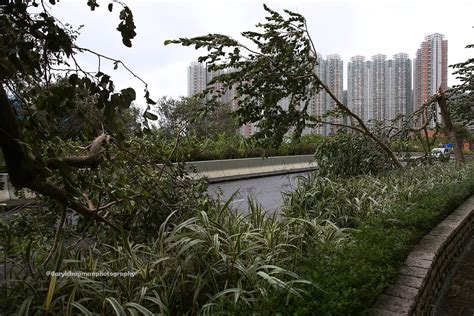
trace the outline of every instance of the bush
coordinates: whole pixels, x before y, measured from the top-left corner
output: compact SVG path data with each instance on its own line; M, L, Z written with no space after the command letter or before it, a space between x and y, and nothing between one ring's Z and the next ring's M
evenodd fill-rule
M345 130L341 130L329 137L324 138L317 146L315 152L315 158L320 169L321 174L327 176L341 176L346 177L369 174L377 174L383 171L387 171L393 168L393 161L381 150L380 146L371 139L359 133L351 133Z
M305 135L298 142L283 143L279 148L265 147L253 140L245 138L239 135L234 135L222 134L212 139L206 139L202 140L192 136L187 137L181 140L180 144L173 158L174 161L193 161L210 160L231 159L278 156L314 154L317 145L323 137L319 135ZM174 146L174 142L167 145L169 153Z
M300 296L312 284L291 272L300 259L299 250L305 241L300 233L302 223L279 220L276 214L270 216L262 211L260 207L253 205L247 215L229 209L230 200L224 204L211 202L186 218L172 223L173 213L159 228L151 243L136 243L125 237L111 237L105 232L96 236L98 242L79 251L64 241L53 259L46 264L42 263L48 251L48 246L37 242L8 260L16 268L9 271L7 282L0 289L2 298L9 297L2 304L3 311L9 314L22 310L29 314L40 314L44 313L73 315L83 311L109 315L122 310L171 314L212 314L230 312L249 314L256 301L262 300L274 291L283 291L287 297ZM48 277L46 271L119 272L136 272L137 276L100 278L88 277Z

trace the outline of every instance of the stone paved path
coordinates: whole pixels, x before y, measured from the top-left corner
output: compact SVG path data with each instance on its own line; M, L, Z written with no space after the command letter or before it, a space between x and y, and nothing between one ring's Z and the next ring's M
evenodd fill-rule
M464 253L458 258L460 261L453 272L442 294L434 315L439 316L443 316L447 315L452 316L459 315L474 316L474 238L472 238Z

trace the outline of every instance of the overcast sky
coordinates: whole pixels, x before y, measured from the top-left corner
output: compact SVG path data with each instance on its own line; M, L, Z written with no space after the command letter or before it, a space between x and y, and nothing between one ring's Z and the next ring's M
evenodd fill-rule
M134 40L132 49L122 46L120 34L115 30L118 23L119 5L115 4L114 11L110 14L106 8L109 1L98 1L101 6L92 13L88 8L85 0L62 0L50 10L58 18L75 26L84 25L77 44L124 61L138 75L148 82L151 95L154 99L164 96L179 97L187 94L187 66L201 54L192 48L174 45L164 46L164 40L203 35L209 33L222 33L241 40L240 32L255 29L255 24L263 21L265 14L261 1L251 0L183 0L179 1L151 0L124 0L133 11L138 34ZM443 33L448 41L448 64L464 61L474 53L474 49L465 49L466 44L474 43L474 0L435 0L409 1L381 0L359 1L343 0L336 1L308 0L265 1L270 8L277 10L288 9L303 14L308 21L309 29L318 50L324 56L335 53L340 54L344 62L344 77L350 56L359 55L370 56L380 53L390 57L395 53L406 52L412 59L426 34ZM136 88L139 97L144 86L123 71L102 67L114 79L118 88L130 86ZM97 69L96 59L85 56L80 59L87 69ZM448 79L448 85L454 84L454 78L451 74Z

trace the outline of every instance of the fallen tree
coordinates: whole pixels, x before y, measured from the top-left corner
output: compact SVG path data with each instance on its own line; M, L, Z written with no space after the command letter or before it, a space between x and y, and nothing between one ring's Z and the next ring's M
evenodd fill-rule
M259 130L254 136L277 146L281 143L285 134L291 131L296 139L300 137L304 128L325 124L340 128L350 129L363 134L375 142L392 161L397 168L404 168L391 147L390 142L395 136L424 131L427 138L427 127L433 117L435 103L440 104L444 121L450 123L449 117L445 104L445 93L441 91L422 104L418 110L406 117L399 117L395 121L404 120L402 125L388 124L382 127L390 132L381 137L379 131L375 131L337 97L317 73L318 54L308 30L307 22L302 15L286 10L284 16L264 5L264 9L268 14L266 22L257 24L258 31L247 31L240 34L249 42L249 46L223 34L210 34L196 37L165 41L165 45L178 44L185 46L193 46L197 49L206 48L209 53L199 57L198 61L205 63L210 71L226 71L222 75L215 77L200 97L207 98L210 107L223 91L214 89L214 84L218 83L226 89L235 89L235 99L240 106L235 112L240 124L257 123ZM333 107L323 115L309 115L308 109L313 98L320 92L325 92L333 102ZM455 136L450 138L456 144L456 159L460 162L464 161ZM413 122L422 118L426 116L420 127L415 128ZM449 133L454 135L455 131Z

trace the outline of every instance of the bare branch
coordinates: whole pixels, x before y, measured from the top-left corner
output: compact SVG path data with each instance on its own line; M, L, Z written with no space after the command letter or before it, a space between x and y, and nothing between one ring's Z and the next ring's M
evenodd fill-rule
M321 81L319 77L315 73L315 78L321 86L329 95L334 101L339 108L345 113L355 119L360 127L363 133L375 141L392 160L398 168L403 168L403 166L394 153L386 144L372 133L367 127L359 116L354 113L338 99L326 85ZM343 126L349 127L346 125Z
M77 46L73 46L81 52L88 52L95 55L99 58L100 62L100 58L104 58L105 59L113 62L117 64L121 64L131 75L140 81L144 84L147 89L148 85L141 77L140 77L133 72L125 63L120 60L115 59L111 57L98 53L90 49ZM99 67L100 67L100 63L99 62Z
M447 131L447 135L450 140L454 145L454 153L457 161L462 163L466 162L462 153L462 148L455 129L450 117L448 110L447 103L447 98L445 93L440 86L437 94L438 98L437 99L441 114L443 120Z
M72 209L87 219L92 220L94 219L107 225L119 232L122 231L120 227L101 216L94 211L83 205L79 202L71 195L64 189L54 185L47 181L35 181L25 186L39 193L52 198L56 200L62 204Z
M167 159L168 162L172 160L171 159L178 147L179 142L181 137L181 134L185 127L186 126L182 126L179 130L177 134L176 139L174 146ZM166 166L164 163L163 166L162 166L158 177L158 181L160 180L162 176Z

